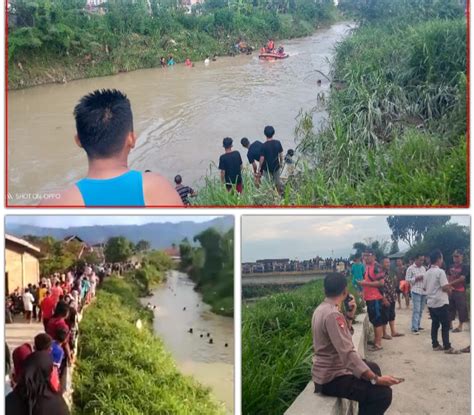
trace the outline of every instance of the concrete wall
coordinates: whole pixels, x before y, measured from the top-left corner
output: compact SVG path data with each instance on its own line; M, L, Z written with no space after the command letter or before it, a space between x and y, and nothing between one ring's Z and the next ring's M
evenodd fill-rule
M25 288L29 283L33 284L37 284L40 278L39 271L39 261L36 257L15 244L6 241L5 256L5 271L8 275L8 287L9 293L13 292L18 287L21 289Z
M337 398L329 397L314 393L314 383L311 381L293 403L287 410L284 415L356 415L358 412L358 406L356 402ZM362 314L357 317L357 322L354 326L353 342L357 351L365 359L365 346L367 337L369 330L369 324L367 314Z

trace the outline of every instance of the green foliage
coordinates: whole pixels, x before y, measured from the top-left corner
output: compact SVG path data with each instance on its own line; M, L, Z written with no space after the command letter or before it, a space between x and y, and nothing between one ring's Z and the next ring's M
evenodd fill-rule
M411 248L414 243L422 242L424 236L430 229L444 225L450 220L451 216L408 216L390 216L387 218L387 222L392 232L392 240L397 241L401 240L406 242Z
M199 246L192 246L186 239L180 244L181 268L183 271L188 272L192 280L196 283L196 288L203 293L203 300L211 305L214 312L225 315L233 316L234 269L234 233L233 228L223 235L213 228L210 228L195 236L194 241L199 242Z
M57 272L63 273L76 264L77 264L79 256L83 249L83 245L79 242L74 240L67 243L63 241L57 240L49 236L43 237L28 235L23 238L38 247L39 247L42 255L40 259L40 276L49 276Z
M452 255L455 249L461 249L465 251L464 259L470 258L470 232L469 228L455 224L447 224L447 225L435 227L429 230L422 241L413 246L406 254L406 260L418 254L428 255L436 249L440 249L443 254L444 260L448 265L452 263Z
M135 252L145 252L149 250L150 248L150 244L149 242L144 240L140 240L135 246L134 248Z
M86 254L82 256L82 258L86 263L94 265L97 265L101 263L101 259L99 257L96 252L87 252Z
M15 4L16 23L9 27L8 41L9 63L9 88L30 86L39 83L51 82L51 77L56 80L107 75L142 68L159 66L159 57L173 54L177 62L182 62L187 57L196 60L214 54L224 55L233 52L233 46L239 38L258 48L268 37L285 38L310 35L316 25L333 20L337 13L332 2L313 2L309 0L299 0L290 11L289 3L284 0L235 0L229 1L211 0L195 7L193 12L188 15L177 0L135 0L111 0L105 5L106 14L88 13L85 8L85 1L65 0L58 1L42 0L17 0Z
M221 414L225 412L212 399L208 390L193 380L180 374L172 358L165 349L161 340L154 336L149 326L149 312L139 305L137 288L123 279L111 278L106 280L95 301L86 311L80 326L81 333L79 344L77 365L74 374L73 410L76 415L122 414L127 415L149 414L192 413ZM134 324L139 318L146 323L144 329L138 330Z
M106 262L113 262L111 263L120 262L125 262L132 256L133 252L133 244L124 237L111 237L107 242L104 251L105 258Z
M143 257L140 268L128 274L136 282L140 289L140 294L148 295L152 286L156 285L164 281L165 277L167 271L173 268L173 264L172 261L168 255L161 251L150 251Z
M339 4L341 9L354 15L360 19L363 23L368 22L372 23L381 21L394 20L398 21L402 19L406 22L416 22L421 20L439 18L455 18L463 16L464 12L463 8L458 0L340 0Z
M353 244L353 248L356 252L352 255L351 255L350 259L352 259L356 256L360 258L364 252L368 249L373 249L376 260L380 262L383 258L383 257L387 255L390 249L388 241L382 241L374 240L376 241L357 242Z
M316 281L294 291L271 296L243 309L242 320L242 409L243 415L256 414L282 414L305 387L311 378L312 347L311 326L311 320L314 310L324 299L322 281Z

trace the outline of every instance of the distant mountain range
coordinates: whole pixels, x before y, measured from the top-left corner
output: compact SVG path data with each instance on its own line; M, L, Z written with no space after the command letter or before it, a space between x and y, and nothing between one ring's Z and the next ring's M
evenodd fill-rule
M160 249L168 247L174 243L178 244L182 240L187 237L191 243L195 235L209 228L214 228L222 232L229 231L234 225L234 220L232 216L223 216L225 217L216 218L207 222L197 223L189 221L185 221L178 223L152 223L141 225L101 225L60 228L45 228L31 225L15 224L6 225L6 232L17 237L22 237L27 235L40 236L50 236L60 240L71 235L76 235L90 245L107 241L110 237L123 236L134 243L136 243L140 240L147 240L153 249Z

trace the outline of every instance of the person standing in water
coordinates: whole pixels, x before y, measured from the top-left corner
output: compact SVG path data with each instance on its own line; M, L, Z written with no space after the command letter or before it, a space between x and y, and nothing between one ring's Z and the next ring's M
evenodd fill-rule
M41 205L52 206L56 205L79 206L129 206L133 207L146 206L182 206L181 200L176 191L166 179L156 174L150 173L144 174L138 171L129 169L128 164L129 154L135 146L137 138L133 128L133 116L129 99L121 91L105 89L95 91L83 97L74 109L77 133L75 137L76 144L86 152L88 160L88 169L87 176L72 186L59 192L57 198L48 198L42 201Z

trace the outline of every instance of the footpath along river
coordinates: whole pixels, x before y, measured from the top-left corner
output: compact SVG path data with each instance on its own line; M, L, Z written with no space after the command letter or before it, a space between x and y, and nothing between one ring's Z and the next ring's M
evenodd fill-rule
M158 307L155 311L154 326L156 335L163 339L166 349L172 353L182 373L193 376L198 382L210 388L217 400L224 403L228 413L232 415L234 402L233 398L234 338L234 319L218 315L210 311L210 306L203 302L200 294L194 290L194 284L185 273L171 271L165 284L153 291L153 297L142 300L144 304L150 303ZM194 328L192 334L188 332L190 328ZM213 344L208 342L212 338Z
M37 203L30 194L39 194L56 190L72 184L86 173L87 164L85 153L74 144L75 125L72 114L74 106L83 95L100 88L116 88L125 92L131 100L138 142L130 157L131 168L156 171L172 180L176 174L181 174L186 184L198 185L222 152L222 139L227 136L234 138L235 148L245 154L239 141L243 136L252 140L263 139L263 126L270 124L276 128L276 137L282 141L285 150L295 147L294 138L295 120L301 110L310 110L316 106L318 93L329 91L329 82L315 70L328 73L336 44L349 34L353 24L342 22L316 31L313 36L281 42L291 57L285 60L270 62L258 60L258 54L219 58L206 67L203 62L196 62L194 69L180 65L167 69L158 68L142 70L105 77L80 80L62 84L47 85L8 92L8 180L9 202L12 205ZM314 115L317 125L323 120L325 113L322 109ZM322 86L317 86L317 79L322 79Z

